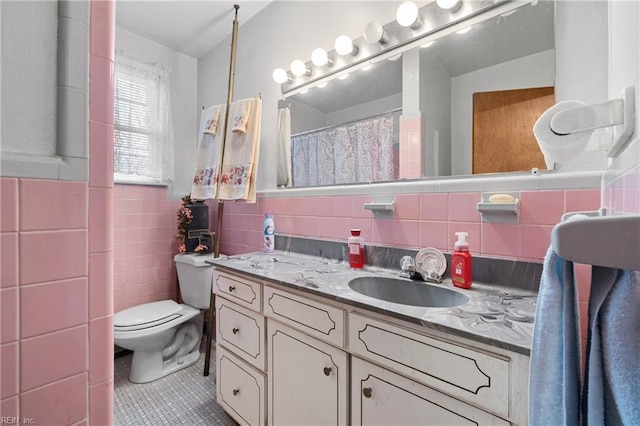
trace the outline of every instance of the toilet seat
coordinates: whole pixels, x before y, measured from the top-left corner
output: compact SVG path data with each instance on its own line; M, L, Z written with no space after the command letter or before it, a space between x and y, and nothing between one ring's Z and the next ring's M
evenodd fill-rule
M174 320L182 316L185 307L172 300L162 300L164 301L153 302L128 308L115 314L114 317L114 329L118 332L136 331L150 328L158 326Z

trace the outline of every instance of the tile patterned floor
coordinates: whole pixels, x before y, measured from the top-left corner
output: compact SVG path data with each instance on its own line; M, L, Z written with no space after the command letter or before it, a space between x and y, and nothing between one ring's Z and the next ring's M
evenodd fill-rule
M204 362L204 352L196 364L171 374L158 380L144 384L134 384L128 381L129 372L132 354L121 356L115 359L114 398L114 421L116 426L133 425L151 425L155 426L166 425L210 425L233 426L237 423L228 416L215 401L215 343L212 352L209 376L203 376Z

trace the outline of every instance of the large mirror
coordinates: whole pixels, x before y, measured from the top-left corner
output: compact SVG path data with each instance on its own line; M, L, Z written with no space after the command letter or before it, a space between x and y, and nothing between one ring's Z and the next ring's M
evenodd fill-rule
M352 72L343 80L333 79L324 87L314 87L281 100L278 107L290 109L292 144L292 186L311 186L380 181L424 177L527 171L534 167L547 168L532 132L533 124L543 111L555 103L554 2L539 1L527 4L474 25L465 33L454 32L377 63L371 69ZM418 142L421 149L410 151L407 147ZM371 172L359 170L358 160ZM325 161L328 156L333 156L333 163Z

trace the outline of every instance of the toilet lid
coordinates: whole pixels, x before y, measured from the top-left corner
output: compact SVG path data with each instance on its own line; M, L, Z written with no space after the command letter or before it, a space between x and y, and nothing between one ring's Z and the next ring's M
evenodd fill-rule
M182 309L181 305L172 300L165 300L163 301L153 302L128 308L115 314L114 319L114 326L117 328L125 328L128 330L146 328L164 323L180 316Z

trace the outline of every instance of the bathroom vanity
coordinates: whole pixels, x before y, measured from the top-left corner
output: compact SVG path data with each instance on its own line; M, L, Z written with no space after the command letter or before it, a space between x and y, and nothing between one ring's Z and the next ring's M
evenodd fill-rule
M380 277L397 278L398 271L370 268L360 271L351 270L346 263L311 256L277 251L271 254L258 253L210 260L215 266L212 289L216 296L216 325L217 401L240 424L260 425L300 424L527 424L529 354L536 294L522 290L499 288L476 284L468 291L454 289L449 280L436 284L464 294L470 300L462 305L449 308L413 306L388 302L360 294L349 287L349 281L362 277Z

